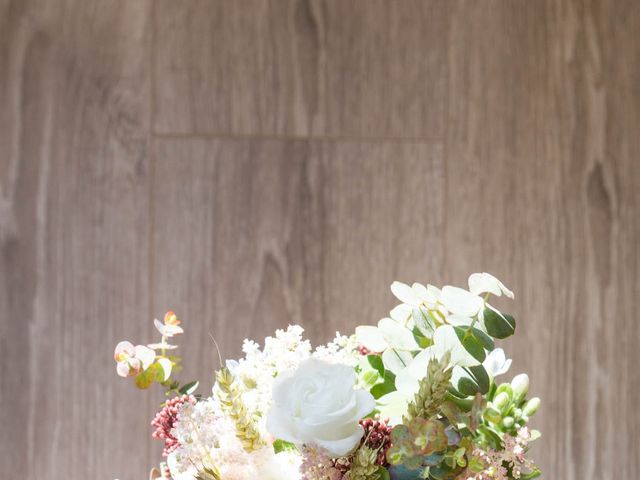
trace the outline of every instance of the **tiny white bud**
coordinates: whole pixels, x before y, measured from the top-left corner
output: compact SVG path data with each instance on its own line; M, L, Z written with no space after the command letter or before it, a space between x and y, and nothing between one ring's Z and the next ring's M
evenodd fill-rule
M536 397L532 398L528 401L523 409L523 413L529 417L535 414L538 410L540 406L541 402L540 398Z
M516 402L522 401L526 395L528 391L529 385L529 379L528 375L523 373L515 376L511 382L511 385Z

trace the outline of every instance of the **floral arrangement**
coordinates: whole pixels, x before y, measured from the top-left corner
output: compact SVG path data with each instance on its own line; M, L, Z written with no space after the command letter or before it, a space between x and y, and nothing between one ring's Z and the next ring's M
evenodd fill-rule
M510 382L498 383L496 378L509 370L511 362L494 343L515 333L515 319L488 303L491 296L513 298L513 293L488 272L470 275L467 289L447 286L440 289L431 285L392 283L391 292L402 302L375 326L359 326L351 337L338 333L332 343L312 349L300 326L290 326L265 339L263 346L245 339L242 359L221 361L210 396L196 394L198 382L179 383L174 377L180 369L180 357L170 354L177 347L169 342L184 332L176 315L169 311L162 322L154 320L162 341L146 346L120 342L114 351L119 376L132 376L137 387L144 389L155 383L165 388L167 399L152 421L153 437L163 441L165 461L151 471L150 479L197 480L307 480L532 479L541 473L527 455L530 444L541 434L527 425L540 406L539 398L527 399L529 380L526 374L516 375Z

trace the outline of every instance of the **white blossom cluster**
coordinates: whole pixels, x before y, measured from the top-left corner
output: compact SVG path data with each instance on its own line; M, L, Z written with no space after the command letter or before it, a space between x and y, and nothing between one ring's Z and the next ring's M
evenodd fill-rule
M201 466L215 465L221 477L227 480L250 480L256 478L264 478L270 480L279 480L284 471L285 478L297 479L300 460L297 456L286 453L275 454L271 445L250 453L246 451L236 436L235 424L220 412L219 406L213 397L194 404L186 403L181 406L176 425L171 433L180 441L180 446L169 455L167 461L173 480L193 480Z
M336 331L336 336L334 340L326 345L317 347L313 355L314 357L329 363L338 363L348 365L354 367L358 364L359 353L358 349L359 345L355 335L348 336L342 335Z

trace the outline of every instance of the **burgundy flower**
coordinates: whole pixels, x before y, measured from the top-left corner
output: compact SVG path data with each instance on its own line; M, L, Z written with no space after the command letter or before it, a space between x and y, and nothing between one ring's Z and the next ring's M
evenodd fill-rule
M374 419L368 418L360 420L360 423L363 427L365 431L363 438L363 443L370 448L378 451L376 463L382 466L388 466L388 463L386 459L386 453L391 445L391 429L384 420L381 420L377 414Z
M156 427L151 437L158 439L163 439L165 443L162 455L167 456L180 445L178 441L171 432L177 421L177 415L181 405L188 402L194 405L197 399L191 395L182 395L168 400L165 405L155 416L151 423L152 427Z

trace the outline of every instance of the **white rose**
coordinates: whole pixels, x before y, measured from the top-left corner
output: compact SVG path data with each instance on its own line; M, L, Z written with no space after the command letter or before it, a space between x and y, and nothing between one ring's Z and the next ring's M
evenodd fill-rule
M274 382L272 406L267 418L267 430L277 438L299 445L304 444L313 444L325 450L330 456L337 457L346 456L358 445L364 433L363 427L359 425L359 420L371 412L375 407L375 401L372 395L367 391L355 389L356 376L353 368L345 365L328 363L314 358L310 358L302 362L297 370L280 375Z

